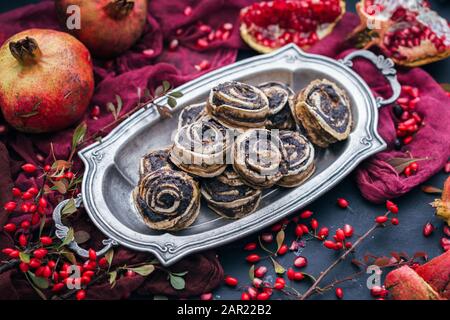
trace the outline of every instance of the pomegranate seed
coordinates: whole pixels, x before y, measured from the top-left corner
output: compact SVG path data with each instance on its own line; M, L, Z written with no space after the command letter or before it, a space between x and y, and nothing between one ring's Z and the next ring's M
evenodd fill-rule
M51 237L46 236L42 236L40 239L40 242L45 246L47 246L52 245L53 241Z
M343 228L343 230L345 237L352 237L354 230L353 226L349 225L350 224L345 224Z
M238 282L239 281L235 278L230 276L226 276L224 280L227 285L230 286L234 287L237 286Z
M299 225L297 225L295 229L295 234L297 237L301 237L304 233L302 227Z
M265 233L261 235L261 240L262 240L267 243L271 243L273 240L273 235L270 233Z
M17 205L17 203L12 201L9 202L8 202L4 205L4 209L8 212L12 212L16 209Z
M8 130L6 126L4 125L0 125L0 135L2 135L6 133L7 133Z
M231 31L233 28L233 24L231 23L224 23L222 27L223 29L227 31Z
M13 188L12 189L12 195L15 197L20 197L22 193L21 190L15 187Z
M342 198L338 198L337 201L337 203L339 207L344 209L348 207L349 205L348 201L346 199Z
M200 48L204 49L208 47L208 42L206 38L201 38L197 40L197 46Z
M203 24L199 26L199 31L207 33L211 32L212 28L209 25Z
M5 225L3 229L7 232L8 232L10 233L15 232L16 228L17 228L15 224L13 223L9 223Z
M37 249L33 252L33 256L38 259L42 259L43 258L47 255L48 251L46 249L42 248L38 249Z
M207 60L202 60L198 66L199 71L202 71L208 69L210 66L210 62Z
M206 301L213 300L213 294L211 293L205 293L201 295L200 294L200 299Z
M23 234L21 234L18 239L19 244L23 247L25 247L26 246L28 241L27 236L26 236Z
M448 162L447 162L444 168L444 172L446 173L450 173L450 161Z
M260 261L260 256L256 254L251 254L246 257L247 262L251 263L255 263L259 261Z
M54 284L52 288L52 292L58 292L62 290L63 288L64 290L65 284L63 283L58 283Z
M178 48L179 42L177 39L173 39L170 43L169 46L169 50L173 51L176 50L177 46Z
M222 39L223 31L219 29L220 30L216 30L214 35L215 39L220 40Z
M29 266L33 269L35 269L41 266L41 261L39 259L35 258L31 258L30 261Z
M399 223L399 219L395 217L391 219L392 226L393 225L398 225Z
M307 259L305 257L301 256L297 257L294 261L294 266L300 268L307 266Z
M259 266L261 267L256 268L254 272L255 277L259 278L263 278L265 274L266 274L268 270L267 271L267 267L263 266Z
M76 297L76 298L78 301L83 300L86 298L86 291L84 290L79 290L78 292L77 290Z
M311 220L310 224L312 229L315 230L319 227L319 224L317 220L315 219L311 219Z
M320 229L318 233L318 237L322 239L326 239L324 238L328 237L329 233L329 229L326 227L324 227Z
M376 217L375 221L376 223L381 224L385 223L388 219L388 217L386 216L379 216L377 217Z
M339 229L336 230L336 241L341 242L339 241L344 241L345 239L345 234L343 230L339 228Z
M336 243L332 241L328 240L324 241L324 246L329 249L334 249L332 250L336 249Z
M278 249L277 254L278 255L283 255L287 253L289 249L287 245L285 244L284 244Z
M429 237L433 232L435 228L430 222L428 222L424 225L423 230L423 234L425 237Z
M249 294L247 292L243 292L241 295L241 300L242 300L246 301L251 299Z
M94 261L96 261L97 257L96 251L92 249L89 249L88 253L89 257L89 260Z
M96 118L95 119L99 117L101 112L100 109L101 108L97 105L93 107L90 114L92 118ZM144 50L143 53L145 56L147 50ZM45 171L48 172L49 170L47 171L46 169L47 165L46 167L45 165L44 170Z
M34 173L37 169L35 165L33 164L32 164L29 163L25 164L21 167L23 171L25 171L27 173Z
M257 246L257 244L253 242L251 243L249 243L244 246L244 250L249 251L255 250Z
M229 39L231 35L230 31L225 31L222 35L221 40L224 41L228 40Z
M338 287L339 288L336 288L335 292L336 296L338 299L342 299L344 297L344 293L342 288Z
M19 265L19 269L24 273L28 272L29 268L29 265L27 263L21 262Z
M310 218L313 214L313 212L309 210L307 210L303 211L300 215L300 218L305 219L306 219Z
M185 16L190 16L192 13L192 7L188 6L184 9L184 12L183 12Z
M267 300L271 297L270 296L268 293L264 292L260 293L257 296L257 300Z

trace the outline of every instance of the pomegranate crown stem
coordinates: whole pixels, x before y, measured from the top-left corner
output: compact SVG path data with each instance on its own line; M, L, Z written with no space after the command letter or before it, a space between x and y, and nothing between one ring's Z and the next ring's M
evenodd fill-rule
M9 43L9 47L12 55L20 62L27 65L36 63L40 58L42 54L36 40L27 36L26 38L18 41L14 42L13 41Z
M124 0L113 0L107 5L106 5L105 9L107 13L111 18L116 19L122 19L129 15L129 14L133 9L135 4L134 1Z

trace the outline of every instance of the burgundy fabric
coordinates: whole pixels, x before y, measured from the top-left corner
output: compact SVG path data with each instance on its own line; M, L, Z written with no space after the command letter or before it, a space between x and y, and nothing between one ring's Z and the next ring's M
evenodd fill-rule
M423 117L425 125L415 135L413 141L400 151L394 151L394 144L396 137L394 117L391 106L382 107L379 113L378 131L388 145L387 149L364 162L356 172L356 181L363 196L372 202L381 203L388 199L399 197L425 181L442 169L450 156L450 99L438 83L428 74L420 68L407 69L403 68L397 68L399 81L403 85L409 85L419 88L421 101L417 104L416 111ZM331 35L310 49L311 52L325 55L336 58L342 58L353 50L348 42L342 40L358 23L358 19L355 15L347 14ZM353 68L365 80L376 95L387 97L392 93L387 82L371 63L361 59L357 59ZM387 161L395 157L409 157L406 150L415 158L428 158L427 160L418 162L420 168L417 173L409 177L397 173L393 167Z

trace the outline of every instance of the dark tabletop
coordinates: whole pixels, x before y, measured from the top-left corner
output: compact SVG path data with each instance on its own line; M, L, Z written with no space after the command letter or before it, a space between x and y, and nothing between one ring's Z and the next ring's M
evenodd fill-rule
M394 251L402 251L412 255L417 251L426 251L431 258L442 253L439 243L442 233L443 222L434 217L434 211L429 204L435 197L422 192L418 187L406 195L396 200L400 208L399 218L401 224L394 228L387 228L376 232L373 237L366 240L357 251L356 258L360 258L367 253L378 255L388 255ZM315 217L320 224L329 227L331 231L348 223L354 226L356 234L361 234L372 226L374 217L385 212L384 205L374 205L363 199L354 181L354 177L350 175L340 184L312 204L307 208L315 212ZM218 253L226 273L238 278L243 285L248 284L249 280L248 274L249 266L245 259L247 252L241 249L247 242L256 241L256 235L235 242L218 249ZM301 254L308 258L309 264L303 271L316 276L336 259L337 255L329 250L325 250L318 241L309 241ZM372 299L366 285L368 275L364 275L356 279L341 285L345 293L345 299ZM448 74L450 70L450 59L427 65L425 69L439 82L450 82ZM335 269L329 277L325 279L324 284L335 279L340 279L357 271L347 260ZM239 299L241 291L222 286L214 291L215 299ZM40 2L37 0L0 1L0 13L26 4ZM432 7L449 20L450 16L450 6L446 0L431 0ZM427 221L431 221L438 229L430 238L422 237L422 227ZM447 176L443 171L430 179L426 184L441 187ZM346 198L350 203L352 210L342 210L335 205L338 197ZM293 253L289 253L277 260L286 267L291 267L295 257ZM286 243L290 244L294 238L292 225L286 232L287 238ZM335 299L334 292L329 292L314 298L319 299ZM238 58L242 59L254 55L254 51L240 51ZM348 11L354 11L355 0L347 0L347 7ZM307 288L308 281L294 286L301 292ZM274 276L270 263L266 261L259 264L268 266L270 276ZM285 298L276 292L272 299Z

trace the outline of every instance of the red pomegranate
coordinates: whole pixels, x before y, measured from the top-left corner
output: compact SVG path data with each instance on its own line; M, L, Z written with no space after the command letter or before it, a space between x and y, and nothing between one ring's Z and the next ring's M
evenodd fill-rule
M16 34L6 41L0 49L0 106L6 121L20 131L35 133L47 132L59 130L69 126L81 118L87 107L92 96L94 88L93 68L89 51L83 44L69 34L52 30L38 29L31 29Z
M450 28L447 21L429 8L428 1L422 0L401 0L397 1L383 0L363 0L356 4L356 8L361 20L361 24L356 28L353 34L361 34L369 35L363 48L368 48L375 45L381 48L386 55L390 57L398 64L412 67L422 65L446 58L450 55Z
M251 47L257 51L262 53L266 53L292 42L304 49L309 47L330 33L336 24L342 17L345 12L345 2L341 0L275 0L258 2L242 9L240 14L241 22L240 30L242 39Z
M81 26L79 29L67 30L87 46L93 55L102 58L110 58L118 55L129 49L141 36L146 23L147 9L148 5L147 0L55 0L57 14L62 26L67 29L67 20L75 14L71 10L72 6L77 6L80 10L80 16Z

